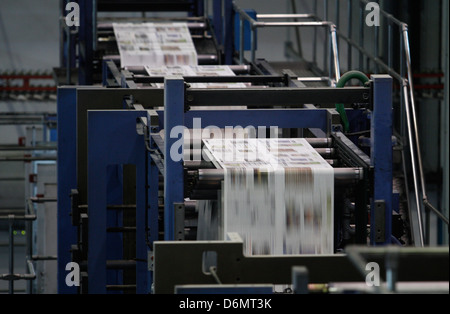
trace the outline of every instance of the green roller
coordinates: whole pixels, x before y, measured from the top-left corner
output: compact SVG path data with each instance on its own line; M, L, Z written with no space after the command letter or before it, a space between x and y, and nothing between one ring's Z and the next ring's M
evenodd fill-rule
M368 82L369 80L367 76L363 73L359 71L349 71L343 75L337 83L336 87L339 88L343 88L346 84L346 83L352 79L357 79L363 83L364 84ZM336 104L336 109L339 113L343 124L344 126L344 131L347 132L349 131L349 124L348 119L346 113L344 104Z

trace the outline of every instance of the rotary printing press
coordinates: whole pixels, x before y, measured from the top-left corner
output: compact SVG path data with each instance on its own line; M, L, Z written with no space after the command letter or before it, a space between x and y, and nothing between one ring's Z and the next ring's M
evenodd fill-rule
M330 45L330 66L328 76L307 63L294 63L292 68L252 56L250 61L244 58L244 45L255 48L256 36L245 39L243 20L251 21L250 13L227 1L214 9L214 19L210 20L200 14L202 1L170 1L167 10L185 10L190 12L185 21L197 52L198 65L224 66L233 73L224 76L150 75L147 66L122 66L111 23L96 23L97 50L87 64L79 63L78 86L62 86L58 88L58 288L61 293L165 293L207 291L239 293L245 292L268 293L273 285L290 285L305 277L309 283L364 282L363 260L380 263L383 273L396 272L398 281L448 281L448 272L435 271L448 263L448 250L426 248L401 250L401 242L405 235L405 226L399 211L400 195L393 187L396 168L393 159L396 140L392 131L392 78L388 75L373 75L364 79L362 86L335 87L363 74L354 70L341 77L336 44ZM177 160L170 157L173 146L201 157L205 141L195 144L183 138L185 129L192 135L198 127L201 120L201 127L214 126L219 129L240 126L266 132L276 126L278 138L303 138L332 167L334 176L332 251L328 254L303 254L276 256L244 255L242 236L235 233L207 238L199 237L199 230L211 215L220 215L225 171L210 161L190 158L190 153ZM66 264L77 262L82 270L79 288L65 286ZM425 261L431 266L419 274L410 265ZM201 212L198 207L207 200L214 204L208 212ZM326 23L317 26L329 27L331 39L336 35L334 25ZM214 220L211 232L219 235L220 221ZM213 252L209 267L205 268L205 252ZM238 29L230 16L234 15L242 16ZM218 88L217 84L244 84L239 89L232 86ZM184 129L176 136L166 136L180 126ZM66 72L60 77L70 81L73 73ZM101 86L82 86L90 83L101 80ZM212 88L195 87L201 83L212 84ZM385 256L390 256L395 262L385 264ZM239 30L235 43L231 35ZM100 0L98 8L107 7ZM296 285L294 291L301 291L300 285ZM396 242L395 250L389 246Z

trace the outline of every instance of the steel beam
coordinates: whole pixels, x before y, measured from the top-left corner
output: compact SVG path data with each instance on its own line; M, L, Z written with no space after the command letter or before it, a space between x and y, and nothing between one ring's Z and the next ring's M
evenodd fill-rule
M166 133L164 144L164 199L165 203L164 218L164 240L175 240L174 230L174 221L175 217L174 212L174 203L184 203L184 185L183 162L182 158L175 160L174 153L180 153L183 157L183 145L179 145L182 152L174 152L171 155L171 149L176 146L176 142L181 140L182 144L184 140L184 130L173 135L170 133L176 128L184 125L184 101L185 87L182 77L173 76L175 77L166 77L165 82L164 106L165 110L164 122Z
M393 82L392 77L385 75L374 75L370 78L373 80L373 108L371 128L371 164L374 168L374 181L373 196L371 208L371 244L391 244L392 224L393 165L392 134L393 136L392 115L392 92ZM384 217L382 220L377 216ZM378 223L384 220L383 224Z
M57 204L58 222L57 228L58 242L57 250L58 254L58 284L58 293L63 294L73 294L77 293L77 287L74 286L70 287L66 285L65 280L67 274L66 266L71 260L71 255L70 250L72 244L76 243L77 239L77 233L76 229L71 222L70 212L71 204L70 193L72 189L76 189L77 184L76 175L77 164L76 157L76 96L77 90L73 87L60 87L58 90L57 104L58 118L58 152L57 175L58 187L57 196L58 200Z

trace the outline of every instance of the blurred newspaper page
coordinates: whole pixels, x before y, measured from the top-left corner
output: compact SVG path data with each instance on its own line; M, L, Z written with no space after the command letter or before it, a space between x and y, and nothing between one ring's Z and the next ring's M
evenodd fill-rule
M305 139L210 139L204 140L205 146L217 167L224 169L223 210L223 240L229 232L238 232L244 241L244 255L324 254L333 254L333 224L334 170L310 145Z

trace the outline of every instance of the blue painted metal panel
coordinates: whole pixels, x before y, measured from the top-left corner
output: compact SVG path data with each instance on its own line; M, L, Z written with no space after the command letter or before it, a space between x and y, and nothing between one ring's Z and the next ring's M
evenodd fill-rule
M78 83L81 85L91 85L93 82L92 75L93 77L93 60L94 56L93 45L94 38L93 11L94 9L92 0L79 0L80 12L80 26L78 31L79 41L79 60Z
M186 112L184 121L187 128L192 128L194 118L201 118L201 126L205 127L213 125L222 128L229 126L241 126L243 127L252 126L256 127L261 126L271 127L269 126L277 126L281 128L318 128L326 131L327 127L327 113L326 109L299 109L263 110L214 110L208 111L200 110L190 111ZM164 128L164 124L161 122L165 121L165 116L163 111L157 111L160 117L160 128Z
M65 269L67 263L71 262L71 245L76 243L77 239L77 233L76 228L72 226L70 212L71 206L70 191L77 188L76 171L76 88L63 87L58 89L57 100L57 107L58 121L57 125L58 135L58 140L57 185L57 207L58 223L57 227L58 241L57 245L58 259L58 293L63 294L72 294L77 293L77 287L68 287L65 282L65 278L68 273Z
M106 198L107 204L115 205L119 205L123 203L123 172L122 165L112 164L106 166ZM121 259L123 255L123 249L122 245L117 245L117 243L121 243L123 238L121 233L116 232L107 234L106 249L108 260L114 260ZM116 210L117 211L107 211L106 215L107 227L122 227L122 217L121 212ZM107 272L107 284L113 284L118 285L122 284L122 270L110 269ZM110 291L110 293L119 294L121 291Z
M233 5L232 0L224 0L224 4L225 32L224 44L225 64L228 65L233 65L233 57L235 49L234 46L234 41L233 37L234 35L234 31L233 27L234 19Z
M148 203L149 207L148 211L149 215L148 216L147 223L149 228L148 232L148 236L149 246L153 252L153 242L159 240L159 225L158 221L159 213L159 170L156 164L152 158L148 158L148 188L149 186L148 195ZM150 141L150 149L157 149L157 145L151 136ZM159 133L159 127L152 127L151 130L152 133ZM149 282L152 283L153 281L153 273L151 270L149 273Z
M89 226L88 271L89 293L106 293L107 276L106 263L109 253L107 248L111 248L106 231L109 222L106 207L108 203L107 187L108 179L108 165L129 164L136 164L136 207L136 275L137 293L147 293L149 289L147 270L147 251L145 241L145 234L146 186L146 150L143 137L136 132L136 119L147 115L146 111L88 111L88 204Z
M392 225L392 205L393 185L392 181L393 175L393 162L392 139L393 130L392 123L392 94L393 82L391 77L386 75L374 75L370 78L373 80L373 99L374 107L372 116L371 131L371 163L374 168L374 191L371 209L371 244L385 244L387 245L391 243ZM380 243L376 241L375 234L378 227L375 223L375 218L377 209L374 205L374 201L385 201L385 212L384 241Z
M251 44L251 29L250 22L246 20L244 20L244 49L245 51L249 51L252 49ZM240 49L240 18L239 14L236 14L234 23L235 23L234 27L235 31L234 44L235 49L238 50ZM243 10L249 15L252 19L257 20L256 11L248 9ZM256 34L255 39L256 43L255 47L257 48L257 31L255 31Z
M216 38L217 41L219 45L223 45L223 38L224 38L223 34L224 24L223 26L222 9L222 0L213 0L213 19L212 21Z
M172 147L180 147L179 153L183 154L183 145L176 145L176 142L182 143L184 136L183 131L173 137L170 134L173 129L184 125L184 99L185 87L182 77L165 77L164 107L165 109L164 123L165 127L164 168L164 223L164 240L174 240L174 203L184 202L184 189L183 166L183 159L175 160L174 156L171 152Z

